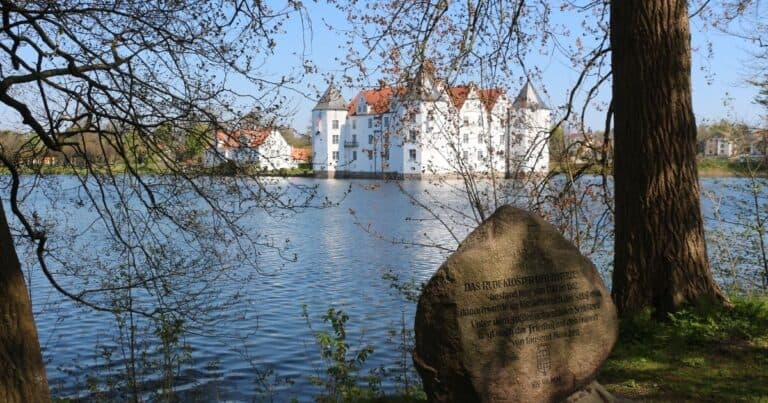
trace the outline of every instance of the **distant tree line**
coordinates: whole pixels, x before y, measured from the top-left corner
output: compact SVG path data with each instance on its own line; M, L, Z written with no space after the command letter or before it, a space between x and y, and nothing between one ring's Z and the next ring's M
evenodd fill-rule
M95 165L120 163L126 159L137 166L152 164L161 167L163 158L156 158L153 151L136 138L136 134L127 129L121 133L121 143L120 147L109 137L102 133L86 131L69 135L66 145L59 151L46 147L35 134L5 130L0 132L0 154L20 167L33 168L44 166L51 166L84 168L91 165ZM188 165L200 164L204 150L212 145L212 129L206 124L198 123L186 128L177 127L169 124L158 127L153 134L156 144L164 151L163 156L170 156L174 161Z

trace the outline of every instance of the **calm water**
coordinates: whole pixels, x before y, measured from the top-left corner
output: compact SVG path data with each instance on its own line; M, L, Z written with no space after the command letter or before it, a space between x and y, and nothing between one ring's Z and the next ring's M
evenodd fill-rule
M450 246L451 237L440 224L406 198L396 184L371 181L304 180L298 183L319 185L321 193L333 198L342 196L352 183L352 191L337 208L312 209L287 217L273 217L257 213L243 218L247 224L278 239L290 239L290 253L297 253L296 262L286 261L274 253L266 253L258 258L265 273L254 275L245 282L241 275L228 282L222 278L222 288L208 296L213 299L242 295L241 302L216 313L219 321L215 326L199 330L184 339L191 347L190 360L183 365L176 385L190 399L240 401L266 400L285 401L293 398L309 402L320 390L309 382L309 375L321 375L324 366L312 334L318 330L329 330L319 317L330 308L341 309L349 314L348 339L353 348L367 343L376 347L363 372L376 367L396 367L402 356L398 351L398 338L391 335L402 327L411 328L415 307L392 289L389 282L382 279L385 273L392 272L407 280L425 281L449 253L440 249L399 245L389 240L435 241ZM88 377L106 378L123 370L123 363L116 339L116 321L110 314L95 313L74 306L51 289L47 282L33 271L31 278L34 308L52 391L59 396L89 396ZM66 196L53 200L49 197L35 196L27 204L36 207L44 218L48 209L55 209L61 220L80 228L79 245L98 253L104 234L87 228L95 213L77 202L77 183L61 177L55 185ZM703 188L721 196L735 180L704 179ZM417 193L435 189L425 182L402 182L407 191ZM456 195L446 192L441 198L461 204ZM384 390L393 390L394 383L385 377ZM713 203L705 200L705 213L711 215ZM469 228L459 228L457 236L463 237ZM305 306L310 323L301 315ZM381 235L366 233L361 226ZM22 260L32 262L31 256L22 256ZM154 358L160 357L145 346Z

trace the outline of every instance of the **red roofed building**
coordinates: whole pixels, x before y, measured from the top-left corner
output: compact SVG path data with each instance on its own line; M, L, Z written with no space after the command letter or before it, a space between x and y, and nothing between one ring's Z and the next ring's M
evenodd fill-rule
M551 112L528 82L513 101L502 88L482 89L473 84L448 87L423 75L417 88L381 86L376 89L362 90L347 104L340 92L332 83L314 109L312 118L313 168L317 176L328 177L376 177L380 176L407 177L454 174L458 172L498 172L508 175L547 171L549 162L547 143L551 122Z
M262 168L267 170L293 168L297 167L297 162L293 157L293 150L279 130L272 128L262 128L260 129L241 129L230 131L217 130L215 134L213 147L204 152L204 163L208 166L215 166L226 161L231 161L242 164L257 164Z
M309 147L303 147L299 148L293 148L291 152L292 159L298 163L306 163L311 162L312 154L312 149Z

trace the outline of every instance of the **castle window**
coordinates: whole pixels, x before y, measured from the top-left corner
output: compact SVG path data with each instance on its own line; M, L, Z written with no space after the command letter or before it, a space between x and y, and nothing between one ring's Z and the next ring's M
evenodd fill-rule
M388 128L389 126L389 117L384 117L383 120L383 124L385 128Z
M334 129L338 129L339 127L339 121L337 120L332 120L332 128Z
M370 118L368 120L368 128L372 128L373 126L373 120L374 119Z
M409 152L409 160L411 161L415 161L416 159L416 150L414 149L410 149Z
M371 144L373 144L373 135L369 135L368 138L368 142L369 146Z
M336 161L338 161L339 157L339 152L337 151L333 151L332 154L332 159Z
M352 159L353 161L357 160L357 151L353 151L352 154Z
M332 138L332 144L339 144L339 135L333 135Z

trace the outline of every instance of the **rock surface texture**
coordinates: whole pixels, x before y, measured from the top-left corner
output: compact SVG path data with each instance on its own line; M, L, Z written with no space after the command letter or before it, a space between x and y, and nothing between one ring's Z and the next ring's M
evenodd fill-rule
M423 381L426 394L431 402L559 402L584 388L593 381L598 370L610 353L617 339L618 325L616 310L595 266L585 257L550 224L529 212L504 205L469 235L432 277L420 296L416 314L414 363Z

